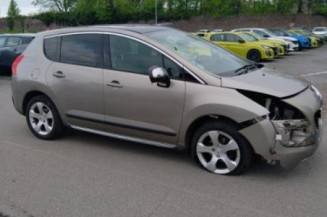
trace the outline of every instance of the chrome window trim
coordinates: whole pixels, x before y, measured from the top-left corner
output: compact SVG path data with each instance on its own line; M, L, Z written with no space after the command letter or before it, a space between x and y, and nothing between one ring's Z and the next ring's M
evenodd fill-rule
M127 35L120 33L105 32L89 31L80 31L82 32L64 33L48 36L45 36L44 39L48 39L49 38L66 36L70 35L87 34L99 34L112 35L119 36L131 39L137 41L146 45L154 49L163 55L164 55L180 67L182 68L200 83L202 84L206 84L207 83L200 78L200 77L195 74L190 70L165 52L159 49L153 45L149 43L139 39L132 36Z

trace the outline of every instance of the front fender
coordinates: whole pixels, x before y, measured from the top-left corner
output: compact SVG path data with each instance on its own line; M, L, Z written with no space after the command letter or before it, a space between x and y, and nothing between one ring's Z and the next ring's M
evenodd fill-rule
M260 105L251 100L244 96L234 89L230 88L225 88L221 87L190 83L186 83L186 89L185 104L178 144L183 145L185 144L185 139L187 131L193 122L205 116L213 115L218 116L223 116L229 118L237 123L241 123L252 119L266 115L270 112Z

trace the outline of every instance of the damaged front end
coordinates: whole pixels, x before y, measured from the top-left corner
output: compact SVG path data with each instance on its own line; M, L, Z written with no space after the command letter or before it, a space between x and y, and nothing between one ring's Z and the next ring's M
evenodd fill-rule
M269 111L265 125L269 125L268 122L272 125L274 135L271 137L271 127L269 132L263 130L268 137L266 136L269 147L269 154L257 145L264 145L262 144L253 144L255 151L262 156L269 162L274 162L278 161L283 166L289 168L295 166L298 162L314 153L320 143L322 131L321 109L323 102L319 91L312 86L311 86L298 93L288 97L280 98L260 93L252 92L250 91L238 90L241 94L249 98L264 107ZM259 142L252 138L251 131L260 133L259 126L256 130L254 125L248 129L244 129L241 133L247 137L252 142ZM255 136L259 137L262 136L258 134Z

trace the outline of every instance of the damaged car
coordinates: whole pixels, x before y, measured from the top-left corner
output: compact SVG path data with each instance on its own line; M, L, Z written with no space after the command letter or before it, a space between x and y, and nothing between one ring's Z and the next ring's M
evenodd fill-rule
M12 96L14 106L19 113L25 116L28 127L36 137L46 140L56 139L62 135L65 128L69 127L77 130L134 142L168 148L187 150L199 165L208 171L217 174L238 174L246 170L255 156L260 156L269 163L278 163L284 167L291 168L314 153L318 148L322 134L322 118L321 111L323 103L321 93L308 82L290 75L276 71L242 58L197 36L167 27L136 25L115 25L111 26L96 26L62 29L39 33L22 55L17 58L12 67Z

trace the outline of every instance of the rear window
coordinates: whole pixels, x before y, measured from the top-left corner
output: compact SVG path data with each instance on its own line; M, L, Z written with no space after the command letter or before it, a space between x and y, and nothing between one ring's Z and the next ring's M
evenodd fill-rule
M101 40L101 34L78 34L74 35L63 36L61 42L61 49L60 56L61 62L65 63L72 64L87 66L94 67L98 65L98 60L100 60L100 51L99 47Z
M51 37L53 38L48 38L44 40L44 51L47 58L53 61L58 61L59 59L59 49L58 51L59 45L58 47L59 41L59 37Z

